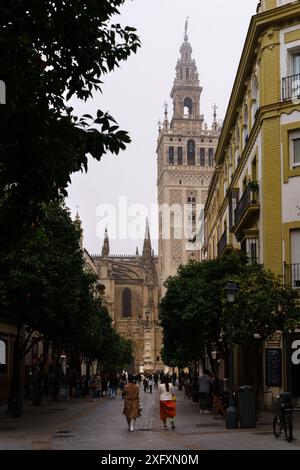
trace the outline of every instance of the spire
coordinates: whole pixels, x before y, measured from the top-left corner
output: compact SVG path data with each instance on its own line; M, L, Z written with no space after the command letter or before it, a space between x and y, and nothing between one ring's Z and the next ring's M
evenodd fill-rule
M150 233L148 216L146 219L146 225L144 242L143 249L143 258L148 258L148 260L151 256L152 251Z
M77 211L74 222L75 227L77 228L80 233L80 247L83 248L83 234L82 223L79 214L78 209L79 211L79 206L76 206L77 210Z
M136 247L136 255L138 258L139 254L139 249L140 248Z
M201 120L200 109L200 97L203 89L200 86L199 76L196 63L192 56L192 48L189 41L188 32L189 21L188 23L188 16L185 22L185 28L184 41L181 46L180 51L180 57L177 62L176 69L176 75L173 88L171 92L171 97L173 100L173 107L174 111L173 118L171 122L171 128L174 120L179 120L186 119Z
M108 231L109 230L105 229L104 242L103 241L102 253L102 257L108 257L110 252L109 242Z
M165 108L164 114L164 118L163 127L166 132L169 128L168 110L168 104L166 101L164 104L164 110Z
M218 108L216 104L214 104L213 109L214 110L213 117L213 123L212 128L216 133L218 130L217 113L217 110Z

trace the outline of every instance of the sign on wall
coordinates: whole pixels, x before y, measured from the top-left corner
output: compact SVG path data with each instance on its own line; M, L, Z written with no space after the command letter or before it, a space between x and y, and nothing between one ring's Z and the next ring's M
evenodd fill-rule
M282 383L282 353L281 349L275 348L266 349L266 386L271 387L281 387Z

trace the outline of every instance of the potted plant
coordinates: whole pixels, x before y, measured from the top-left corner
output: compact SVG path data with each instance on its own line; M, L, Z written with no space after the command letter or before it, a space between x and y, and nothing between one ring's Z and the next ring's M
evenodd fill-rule
M257 196L259 189L259 185L257 181L250 181L248 185L248 187L251 192L252 200L251 202L254 204L257 202Z

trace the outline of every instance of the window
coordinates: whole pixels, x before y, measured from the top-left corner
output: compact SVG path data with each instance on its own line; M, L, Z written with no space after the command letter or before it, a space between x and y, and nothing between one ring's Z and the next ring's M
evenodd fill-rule
M290 132L289 136L290 138L290 154L291 168L297 167L300 166L300 130L298 131Z
M300 51L296 52L291 55L291 61L292 75L295 75L300 74Z
M247 257L248 264L253 264L259 262L259 240L256 238L251 238L244 240L244 241L241 246L242 250L242 251Z
M231 231L235 225L235 211L237 207L239 199L239 192L237 189L233 189L230 194L229 201L229 230Z
M254 123L259 106L259 89L258 80L256 75L255 74L252 80L252 97L253 101L252 112L252 122Z
M292 287L296 288L300 288L300 229L296 229L291 231L291 263L292 261L291 269Z
M204 148L200 148L200 166L204 167L205 165L205 150Z
M189 230L193 233L196 229L196 198L194 197L189 197L187 200L189 206L187 211L188 225Z
M195 166L196 162L196 158L195 141L193 140L189 140L187 144L187 164Z
M244 121L243 132L243 136L244 144L246 144L248 140L248 126L249 120L248 107L246 103L244 105Z
M186 97L184 101L184 115L188 117L191 117L193 113L193 102L191 98L190 97Z
M4 340L0 340L0 373L2 372L6 372L7 370L7 346L5 341Z
M126 318L130 317L132 316L131 305L132 297L131 290L127 288L123 291L122 299L123 303L123 317Z
M169 147L169 165L174 165L174 147Z
M183 149L182 147L178 147L177 153L178 159L178 165L181 166L183 165Z
M258 180L257 167L257 157L255 157L252 162L251 169L251 173L252 181L256 181Z
M209 148L208 153L210 154L208 155L209 161L209 165L210 167L214 166L214 150L213 148Z

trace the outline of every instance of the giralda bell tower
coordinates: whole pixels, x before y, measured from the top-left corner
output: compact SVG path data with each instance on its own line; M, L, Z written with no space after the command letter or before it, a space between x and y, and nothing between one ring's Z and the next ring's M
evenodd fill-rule
M199 220L206 201L208 189L214 169L214 156L220 133L220 127L217 121L216 106L213 107L213 119L211 129L206 123L200 109L200 101L202 90L196 63L192 56L192 49L188 36L188 21L186 21L185 28L184 41L180 49L180 57L177 63L175 80L171 93L171 97L173 101L173 115L170 121L168 114L168 104L165 103L164 121L159 123L159 132L157 150L158 178L158 203L160 208L159 221L159 277L160 295L164 294L163 282L171 275L175 275L179 266L200 258Z

